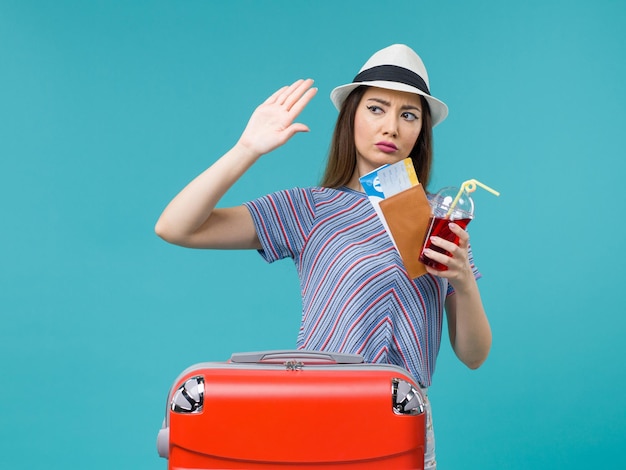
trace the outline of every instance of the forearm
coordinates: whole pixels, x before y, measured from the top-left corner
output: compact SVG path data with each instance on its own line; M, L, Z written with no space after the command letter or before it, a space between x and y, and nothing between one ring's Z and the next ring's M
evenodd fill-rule
M446 305L448 316L450 339L453 349L460 360L472 369L478 368L486 359L490 350L492 339L491 329L483 305L476 281L473 277L461 285L454 286L456 292L448 298Z
M232 186L253 164L260 156L242 145L237 144L206 170L189 183L167 206L159 218L155 227L156 233L162 238L173 243L182 244L206 223L221 198Z

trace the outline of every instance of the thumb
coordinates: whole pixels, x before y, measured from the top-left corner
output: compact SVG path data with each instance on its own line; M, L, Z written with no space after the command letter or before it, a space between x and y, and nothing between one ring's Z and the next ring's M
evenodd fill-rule
M293 124L289 126L286 130L287 134L288 134L288 138L290 138L297 133L304 132L310 132L310 130L308 126L304 124L300 123L293 123Z

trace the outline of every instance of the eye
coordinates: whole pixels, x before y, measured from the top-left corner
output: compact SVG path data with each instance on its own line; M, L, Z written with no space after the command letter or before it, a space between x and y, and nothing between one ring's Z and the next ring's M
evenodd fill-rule
M413 113L406 111L401 114L401 115L405 120L409 121L413 121L418 119L417 115L416 115Z
M380 114L383 112L382 108L376 105L368 105L367 108L369 110L374 114Z

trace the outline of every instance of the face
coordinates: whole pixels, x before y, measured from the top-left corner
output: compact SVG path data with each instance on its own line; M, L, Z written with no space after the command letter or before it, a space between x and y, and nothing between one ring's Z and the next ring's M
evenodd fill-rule
M420 96L416 94L373 87L368 87L360 101L355 114L354 131L357 154L356 177L361 176L387 163L394 163L408 157L420 134L422 127L422 105Z

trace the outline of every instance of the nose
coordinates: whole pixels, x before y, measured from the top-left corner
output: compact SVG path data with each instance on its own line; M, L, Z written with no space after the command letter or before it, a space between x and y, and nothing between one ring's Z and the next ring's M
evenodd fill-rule
M383 133L386 135L392 136L393 137L397 137L398 133L398 123L396 117L388 114L387 118L384 123L384 129Z

